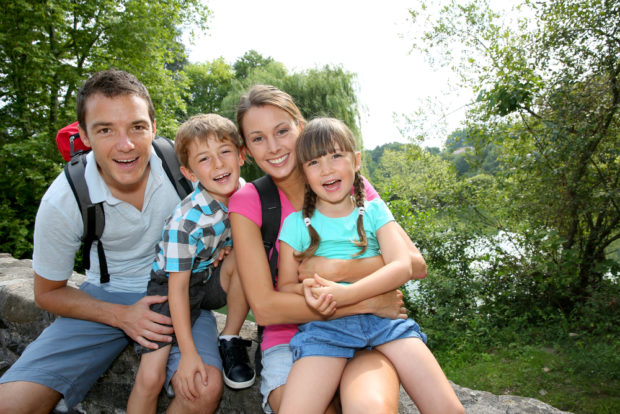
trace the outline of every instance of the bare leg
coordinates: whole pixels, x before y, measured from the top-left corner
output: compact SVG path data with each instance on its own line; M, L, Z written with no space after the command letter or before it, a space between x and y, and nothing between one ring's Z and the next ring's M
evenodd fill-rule
M135 382L128 400L127 409L127 414L141 414L156 413L158 397L161 390L164 384L166 375L166 366L171 346L165 346L155 351L149 352L142 354Z
M387 413L396 414L398 410L400 387L399 379L394 367L387 357L378 351L358 351L353 359L349 361L345 367L340 386L340 397L343 413Z
M203 383L199 374L196 375L195 382L195 386L199 393L199 397L192 401L184 399L179 393L175 391L176 396L172 401L167 411L170 414L195 414L193 413L207 414L214 413L219 405L222 393L223 385L221 373L217 367L205 364L208 378L206 387ZM176 374L171 381L174 389L176 390Z
M54 408L63 395L46 386L37 383L22 381L15 381L0 385L0 413L17 413L46 414L50 413Z
M294 363L287 380L285 392L282 398L279 413L283 414L303 412L310 414L323 414L330 404L337 389L346 362L344 358L310 356L298 360Z
M223 289L227 294L227 315L225 325L221 333L223 335L238 335L248 313L249 309L237 270L236 263L236 259L233 251L224 259L220 273L220 282Z
M464 409L438 363L430 351L420 339L414 338L404 338L381 345L377 349L386 355L395 366L404 388L422 413L426 414L433 413L442 414L446 413L463 414Z

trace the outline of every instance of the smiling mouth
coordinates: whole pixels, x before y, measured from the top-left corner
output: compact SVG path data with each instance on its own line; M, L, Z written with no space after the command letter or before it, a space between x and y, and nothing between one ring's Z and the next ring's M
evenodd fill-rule
M334 179L323 183L322 186L329 190L334 188L332 187L335 187L342 181L339 179Z
M288 158L289 154L286 154L278 158L267 160L269 163L275 165L280 164L286 160Z
M123 165L129 165L135 163L138 159L138 157L135 158L126 160L113 160L117 163Z
M229 173L224 174L220 175L216 177L215 176L213 180L217 182L224 180L232 175Z

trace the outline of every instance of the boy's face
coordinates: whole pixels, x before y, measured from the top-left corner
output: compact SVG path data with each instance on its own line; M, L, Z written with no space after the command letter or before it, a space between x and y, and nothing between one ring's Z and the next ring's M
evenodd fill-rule
M197 140L191 143L188 148L188 160L189 168L182 166L181 171L185 177L194 182L199 181L211 195L212 197L226 205L228 204L228 199L237 190L240 174L240 168L244 162L243 156L232 142L227 139L221 141L214 137L210 137L206 140Z
M86 131L80 130L80 135L87 146L92 148L101 176L114 196L124 200L124 195L133 193L142 189L148 180L149 164L151 153L151 144L155 135L155 122L150 120L147 103L143 98L133 95L122 95L114 97L107 97L101 94L94 94L87 99L85 106L85 115Z

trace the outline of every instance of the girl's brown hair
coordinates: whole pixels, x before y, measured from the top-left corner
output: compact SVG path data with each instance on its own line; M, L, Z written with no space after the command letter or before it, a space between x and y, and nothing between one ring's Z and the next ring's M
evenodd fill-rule
M259 84L254 86L245 94L241 97L237 107L236 118L239 131L245 142L245 133L242 122L244 117L249 109L253 107L261 107L265 105L272 105L285 111L297 122L298 126L304 126L306 122L300 111L289 94L271 85L263 85Z
M328 154L336 153L336 145L342 152L356 152L355 139L352 132L342 121L332 118L315 118L306 125L296 143L296 156L298 169L302 170L305 163ZM304 259L310 257L316 252L320 243L320 237L309 220L305 219L312 217L316 206L317 196L306 182L303 210L303 214L310 236L310 245L306 250L298 254L297 258ZM354 256L362 255L367 249L367 239L363 224L363 216L365 196L364 185L360 172L356 171L353 185L355 205L360 211L357 221L357 229L359 241L353 241L362 250Z

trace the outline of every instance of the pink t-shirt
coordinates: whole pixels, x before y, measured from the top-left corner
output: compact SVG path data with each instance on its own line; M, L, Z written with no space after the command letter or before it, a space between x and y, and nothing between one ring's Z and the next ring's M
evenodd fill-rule
M237 213L253 221L260 228L262 225L262 212L260 199L256 188L250 183L237 190L230 199L228 208L230 213ZM291 339L297 331L297 324L267 325L263 332L263 340L261 346L262 350L281 344L289 343ZM282 191L278 189L281 205L281 217L280 228L281 228L285 218L295 210L290 202ZM365 187L366 199L371 200L379 197L378 193L367 180L363 178ZM276 242L276 248L279 253L279 239Z

